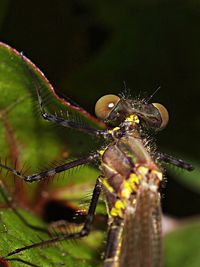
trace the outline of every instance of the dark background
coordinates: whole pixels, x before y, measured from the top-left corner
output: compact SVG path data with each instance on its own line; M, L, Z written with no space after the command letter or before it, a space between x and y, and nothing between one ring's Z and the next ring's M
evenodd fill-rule
M61 91L92 113L97 99L104 94L113 93L117 94L123 91L125 81L133 96L143 95L151 95L159 85L162 89L155 95L153 101L162 103L168 108L170 115L170 123L166 130L160 133L158 137L158 144L161 149L191 162L198 164L200 153L200 147L199 143L200 129L199 101L200 89L200 1L138 1L127 0L123 1L93 1L89 0L81 1L76 0L42 1L27 1L23 0L13 1L0 0L0 40L23 52L28 57L43 71L54 86L56 90ZM164 191L164 210L176 216L182 216L195 214L199 212L199 195L176 180L173 174L168 180L167 187Z

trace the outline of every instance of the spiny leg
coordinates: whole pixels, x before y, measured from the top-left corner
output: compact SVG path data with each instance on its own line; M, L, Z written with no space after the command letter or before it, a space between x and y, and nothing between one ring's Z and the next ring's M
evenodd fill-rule
M180 159L178 159L168 154L160 152L159 151L156 155L160 161L162 161L166 163L169 163L176 166L184 169L190 171L191 171L195 168L191 165L193 164L190 164Z
M25 175L22 173L12 168L1 163L0 162L0 167L7 170L27 182L32 182L41 180L47 177L50 177L56 175L56 174L70 169L80 165L86 164L90 162L96 160L94 159L98 158L98 153L90 155L87 157L83 158L69 162L51 169L38 173L30 175Z
M101 184L98 176L93 192L93 193L88 212L84 225L80 232L68 234L64 234L56 237L33 244L19 248L8 253L9 254L4 255L4 258L6 258L12 255L22 252L22 251L30 249L47 245L49 245L68 239L75 239L83 237L89 234L90 229L92 224L96 208L98 202L99 196L101 192Z
M66 119L66 118L51 114L45 111L45 110L41 94L41 87L36 76L32 70L30 68L26 62L22 53L21 52L21 57L27 71L32 80L33 84L37 94L40 110L42 117L46 120L55 123L64 127L76 129L87 133L93 135L100 137L100 136L105 135L104 132L105 131L98 130L92 127L81 124L71 120Z
M0 179L0 193L5 202L12 210L16 215L25 225L34 230L39 231L45 233L49 235L50 233L44 228L33 225L28 222L20 213L16 208L14 204L13 205L13 201L6 188L2 181Z

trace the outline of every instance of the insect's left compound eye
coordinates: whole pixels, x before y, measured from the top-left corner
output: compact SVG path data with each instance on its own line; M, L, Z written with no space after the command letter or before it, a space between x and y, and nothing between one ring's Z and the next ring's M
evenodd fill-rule
M115 95L110 94L108 95L103 96L96 102L95 109L95 113L97 117L101 119L105 119L108 118L108 117L111 112L115 107L120 100L120 98L119 97Z
M161 117L161 123L160 128L161 130L166 127L167 123L168 125L169 118L169 114L167 110L162 104L158 103L152 103L153 106L158 110Z

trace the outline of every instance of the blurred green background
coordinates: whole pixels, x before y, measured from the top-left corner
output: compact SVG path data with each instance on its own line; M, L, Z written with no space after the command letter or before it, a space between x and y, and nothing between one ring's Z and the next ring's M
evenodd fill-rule
M200 200L199 196L200 186L198 171L200 152L199 138L200 134L200 114L199 110L200 82L200 1L155 1L133 1L129 0L119 1L64 0L54 1L27 1L23 0L13 1L0 0L0 40L21 51L37 65L45 74L57 91L62 92L93 114L94 104L100 96L109 93L119 94L124 89L123 80L133 96L142 96L151 95L159 85L162 89L154 96L153 101L162 103L168 108L170 115L169 127L157 136L157 142L162 151L166 151L195 164L196 172L187 174L181 171L173 171L168 174L167 188L163 190L163 208L167 213L178 217L182 217L199 214ZM180 179L185 176L187 180L195 181L193 185Z

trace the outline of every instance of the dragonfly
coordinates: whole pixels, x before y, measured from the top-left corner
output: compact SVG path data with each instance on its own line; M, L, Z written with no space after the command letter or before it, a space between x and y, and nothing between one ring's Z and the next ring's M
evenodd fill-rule
M80 231L71 233L63 233L38 242L15 249L3 256L6 258L27 250L54 244L69 239L78 239L87 236L90 232L100 195L102 194L106 204L108 216L107 239L104 258L103 267L163 267L161 211L161 203L160 188L163 181L163 170L162 163L169 163L189 171L193 169L192 165L182 160L162 152L158 152L154 145L151 145L151 135L164 129L168 123L169 117L167 109L161 103L150 103L151 97L148 99L133 99L124 95L116 95L110 94L103 96L96 102L95 109L95 113L98 119L102 121L106 128L102 130L97 129L88 125L80 123L70 118L63 117L47 111L42 96L40 84L35 74L27 62L27 59L21 54L21 59L23 62L37 95L41 116L47 121L65 127L81 131L103 141L104 145L97 150L84 157L68 162L38 173L27 175L11 167L6 164L0 163L0 167L17 176L28 183L36 182L47 178L81 165L98 162L100 173L96 180L87 214L83 225ZM76 109L82 110L77 104ZM74 106L73 102L70 106Z

